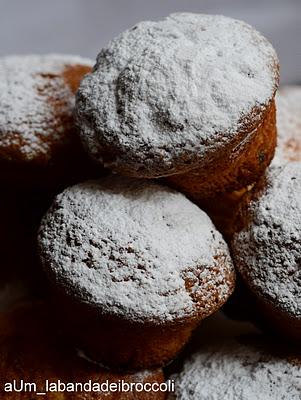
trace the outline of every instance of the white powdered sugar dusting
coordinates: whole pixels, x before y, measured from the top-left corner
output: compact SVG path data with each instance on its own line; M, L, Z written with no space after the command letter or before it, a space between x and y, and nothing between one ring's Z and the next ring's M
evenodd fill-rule
M301 86L287 86L280 89L276 96L277 118L278 143L277 146L275 156L273 163L279 163L287 161L301 161Z
M232 291L233 287L234 272L227 246L207 215L181 194L168 188L149 181L136 180L112 175L100 181L89 181L69 188L59 195L42 222L39 234L39 245L44 266L56 284L81 301L95 306L104 314L115 315L138 321L172 321L188 317L206 316L215 310L216 306L224 303Z
M85 77L77 94L76 111L83 141L93 156L114 170L120 170L134 176L158 177L191 170L216 154L216 150L225 148L237 133L245 130L247 121L261 121L263 114L273 97L278 84L278 60L273 47L261 34L243 22L222 16L186 13L177 13L157 22L141 22L114 39L99 54L93 72Z
M26 160L30 160L41 154L47 157L49 150L49 143L47 139L51 135L51 141L58 142L64 140L62 129L65 129L57 120L57 114L72 117L74 105L74 96L62 76L65 69L71 65L82 65L93 66L90 60L75 56L50 54L41 56L33 55L7 56L0 59L0 152L2 158L10 157L10 153L6 148L19 148L19 158ZM54 109L49 102L59 103L59 111Z
M294 317L301 318L301 163L295 162L282 165L275 165L269 168L266 178L266 187L259 199L252 201L248 207L250 221L242 231L234 236L233 247L234 256L237 266L245 281L254 291L266 301L271 302L278 308Z
M211 343L201 345L198 351L185 361L182 371L172 376L175 381L175 393L169 395L168 399L187 400L277 400L299 400L301 393L301 360L296 361L284 350L281 354L268 344L263 335L257 334L251 328L249 334L246 332L245 325L236 322L232 329L232 335L220 337L228 323L223 323L218 326L214 326L215 330L211 336ZM281 347L278 343L277 350Z

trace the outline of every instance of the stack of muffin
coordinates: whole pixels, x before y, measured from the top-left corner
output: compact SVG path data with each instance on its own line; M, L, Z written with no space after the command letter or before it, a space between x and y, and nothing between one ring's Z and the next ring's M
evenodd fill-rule
M301 398L301 367L292 363L287 354L297 357L297 350L283 349L284 360L275 355L258 333L242 345L235 341L241 333L241 326L229 335L217 334L227 326L223 318L209 335L216 343L196 333L191 356L182 351L202 321L227 303L225 311L232 316L248 319L272 336L289 337L297 343L301 336L301 304L299 271L301 256L301 88L286 88L278 95L279 68L277 56L272 46L261 34L243 22L220 16L182 13L172 15L159 22L142 22L118 36L101 51L93 68L91 61L72 56L11 56L0 59L0 160L4 193L2 210L5 227L0 234L6 269L9 265L32 285L41 301L2 315L3 358L1 380L16 376L20 370L39 380L37 370L48 364L44 378L62 376L74 379L106 379L113 381L124 377L133 382L164 382L162 369L182 352L182 366L174 376L177 390L169 395L178 399L251 399L259 385L251 376L260 358L263 371L269 371L269 362L276 366L271 379L262 380L266 398ZM166 392L145 392L93 394L83 398L142 399L165 399ZM11 350L18 335L24 344L16 361ZM273 383L280 369L283 392ZM243 381L237 375L248 358ZM75 357L70 349L77 349L82 359ZM278 144L274 158L277 139L276 108L278 117ZM234 362L231 357L234 347L237 351ZM38 356L31 349L42 348ZM293 377L285 372L291 368ZM259 347L254 350L254 339Z

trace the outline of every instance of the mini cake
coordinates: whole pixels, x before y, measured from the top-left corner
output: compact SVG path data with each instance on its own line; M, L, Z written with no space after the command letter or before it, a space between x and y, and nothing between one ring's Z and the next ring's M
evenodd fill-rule
M282 88L276 97L277 115L278 143L275 156L275 161L281 162L285 161L301 161L301 86L287 86Z
M276 96L277 120L277 145L273 164L291 161L301 161L301 87L297 86L287 86L280 89ZM236 218L237 212L239 211L240 203L243 197L254 185L250 185L246 188L238 191L218 194L213 198L203 200L199 204L209 215L220 232L229 240L231 241L233 225L232 221Z
M235 233L232 243L232 252L236 266L253 299L253 306L256 310L259 317L272 332L286 335L297 340L301 339L301 305L300 282L301 226L301 164L297 162L280 165L273 165L263 179L243 201L239 217L235 229Z
M96 384L117 384L123 380L126 384L139 383L162 384L164 380L162 370L158 369L153 371L143 371L132 374L117 373L106 370L81 358L65 343L60 341L53 326L47 318L45 305L40 305L28 305L20 307L13 311L0 314L0 395L7 400L25 400L37 398L39 393L46 393L44 397L50 400L72 399L77 400L129 400L138 398L142 400L164 400L167 394L162 391L134 391L123 392L101 386L105 389L99 392ZM91 391L87 385L90 379L96 391ZM24 386L29 383L34 383L37 388ZM77 391L72 388L72 384L78 384ZM63 386L69 384L69 391L65 390ZM80 384L86 384L83 390ZM57 387L60 380L61 386Z
M200 200L198 204L210 217L217 228L223 235L227 242L231 241L234 232L233 231L234 226L233 222L239 212L240 204L243 198L254 185L250 185L243 189L230 192L221 193L211 198Z
M254 182L263 172L272 159L276 142L275 111L274 97L278 84L278 59L272 46L263 36L244 22L221 16L185 13L173 14L159 22L141 22L114 39L99 53L94 70L83 79L76 97L76 113L83 143L93 158L113 170L128 176L149 178L168 177L168 182L198 201L221 192L239 190Z
M32 55L22 56L9 56L0 58L0 155L1 183L18 184L27 185L33 183L43 184L47 181L55 182L72 181L76 179L86 177L85 172L93 168L84 152L75 129L73 116L74 100L74 94L83 76L91 70L91 61L80 57L51 54L43 56Z
M299 354L282 344L270 342L272 340L256 332L253 328L241 323L229 323L225 318L220 318L219 321L214 321L208 343L199 344L198 350L186 360L182 369L179 373L172 376L175 381L175 392L169 395L168 399L187 400L215 400L219 399L228 400L252 400L256 399L273 400L277 399L286 400L295 400L300 399L301 387L301 358ZM227 333L223 334L226 329Z
M218 309L227 299L233 290L235 277L227 246L207 215L180 193L153 182L114 176L110 176L102 180L85 182L69 188L59 195L42 221L39 233L39 246L42 263L53 285L57 310L69 338L74 340L92 359L121 368L146 368L166 364L181 350L200 321Z

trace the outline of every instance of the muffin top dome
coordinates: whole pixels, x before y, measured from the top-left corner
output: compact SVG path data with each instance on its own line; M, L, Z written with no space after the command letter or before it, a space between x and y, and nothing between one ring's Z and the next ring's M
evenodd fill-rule
M278 139L275 157L273 161L275 163L281 163L289 161L301 161L301 86L285 86L276 94L277 118L277 127Z
M271 167L267 174L264 187L257 193L244 212L246 221L246 225L239 233L235 234L232 246L234 258L238 269L247 283L255 293L272 303L277 309L301 319L301 277L300 273L301 257L301 164L296 162Z
M233 289L234 281L233 265L229 255L227 246L207 215L180 193L155 183L114 176L110 176L100 181L90 181L70 187L57 197L54 203L42 222L39 234L39 245L43 262L47 272L57 286L80 301L98 308L103 315L111 315L140 322L177 321L189 317L205 317L225 302Z
M49 54L47 55L31 55L7 56L0 59L0 160L23 163L28 161L41 165L45 165L64 148L65 152L68 153L67 145L74 142L74 124L73 113L75 92L83 75L91 70L92 61L76 56Z
M221 16L185 13L173 14L159 22L141 22L114 39L99 54L93 72L84 79L77 94L76 111L82 139L92 156L110 168L131 176L146 177L166 176L191 170L214 157L221 149L225 149L238 132L248 132L259 123L276 90L278 83L278 60L273 47L262 35L244 22Z
M272 400L276 399L289 400L296 400L300 398L301 372L300 354L287 346L287 343L279 343L247 326L247 324L228 322L222 319L219 323L211 324L211 331L205 342L201 343L197 351L184 361L184 365L182 371L170 377L175 380L175 394L171 393L167 399L188 400L216 400L220 399L229 400L250 400L259 399ZM223 336L225 330L229 331Z

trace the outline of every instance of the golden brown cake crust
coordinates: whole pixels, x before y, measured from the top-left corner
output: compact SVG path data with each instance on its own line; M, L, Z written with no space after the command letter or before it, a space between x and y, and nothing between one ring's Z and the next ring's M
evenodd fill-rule
M127 176L150 178L166 177L183 174L182 186L188 178L187 189L198 192L203 184L205 196L239 186L243 187L252 180L250 168L255 164L255 179L273 154L266 142L261 148L258 141L264 141L263 134L257 135L257 149L262 154L246 154L254 149L245 145L246 138L254 140L252 131L259 129L271 106L279 80L279 68L277 56L270 43L252 27L240 21L217 15L185 13L175 13L158 22L143 21L114 39L99 53L94 70L83 79L76 97L76 112L82 140L92 157L114 171ZM220 163L219 177L215 180L214 175ZM274 125L273 112L268 123ZM225 167L228 173L220 173ZM262 168L258 167L258 163L263 164Z
M234 143L230 144L224 152L217 154L215 158L203 169L196 169L184 174L174 175L166 178L166 182L184 193L196 202L209 201L214 201L214 197L240 190L255 182L263 173L273 158L277 139L275 102L273 100L262 117L257 127L251 124L248 131L241 132L237 137L238 140Z
M132 371L136 369L153 368L165 366L178 356L188 342L194 330L205 316L199 317L187 317L179 321L158 324L150 323L133 323L117 318L100 316L98 310L77 302L72 298L68 297L65 293L59 292L53 286L53 307L58 323L67 339L83 350L91 359L118 370ZM216 305L210 305L210 314L216 312L224 303L219 300L219 293L216 293ZM235 284L234 274L228 276L229 294L233 292Z
M240 203L244 197L252 187L254 185L249 185L248 187L238 190L231 192L226 192L215 196L211 198L201 200L196 203L209 215L216 227L223 235L228 244L230 242L234 232L235 227L234 222L236 219L240 209Z
M282 164L291 161L301 161L301 86L285 86L280 88L276 96L277 134L277 144L275 154L272 163L274 164L278 163ZM239 209L242 196L251 189L253 185L237 191L221 193L212 198L204 199L198 202L198 203L210 216L217 227L225 236L230 241L232 236L234 227L233 222L236 218ZM246 197L243 202L249 201Z
M76 175L81 176L80 168L92 169L92 165L83 150L75 128L73 116L74 94L83 76L91 70L91 61L74 56L52 55L38 56L31 55L27 56L11 56L0 58L1 93L0 98L0 152L1 182L41 182L45 179L56 180L59 176L62 181L64 176Z
M0 145L0 159L14 162L31 162L38 165L44 165L61 151L60 148L73 143L74 127L72 113L73 96L83 76L92 70L87 60L69 56L46 55L48 56L10 56L0 59L0 74L2 82L2 89L0 107L0 130L1 134ZM13 100L16 103L14 109L11 104ZM79 64L81 59L85 64Z
M295 339L300 339L301 329L301 310L299 272L300 256L300 235L301 227L300 212L301 208L300 199L300 186L301 166L299 162L279 164L273 163L267 173L247 195L243 197L237 219L233 228L235 232L231 245L234 262L244 282L255 300L256 308L264 321L277 332Z
M99 181L88 181L68 188L58 196L42 221L39 233L39 249L42 262L55 291L55 296L62 300L56 304L56 309L68 323L64 324L69 336L77 337L91 357L106 364L128 368L147 368L164 364L171 360L188 340L193 329L201 320L222 306L234 289L235 274L227 245L206 214L180 193L157 183L113 175ZM119 337L125 339L118 342Z

